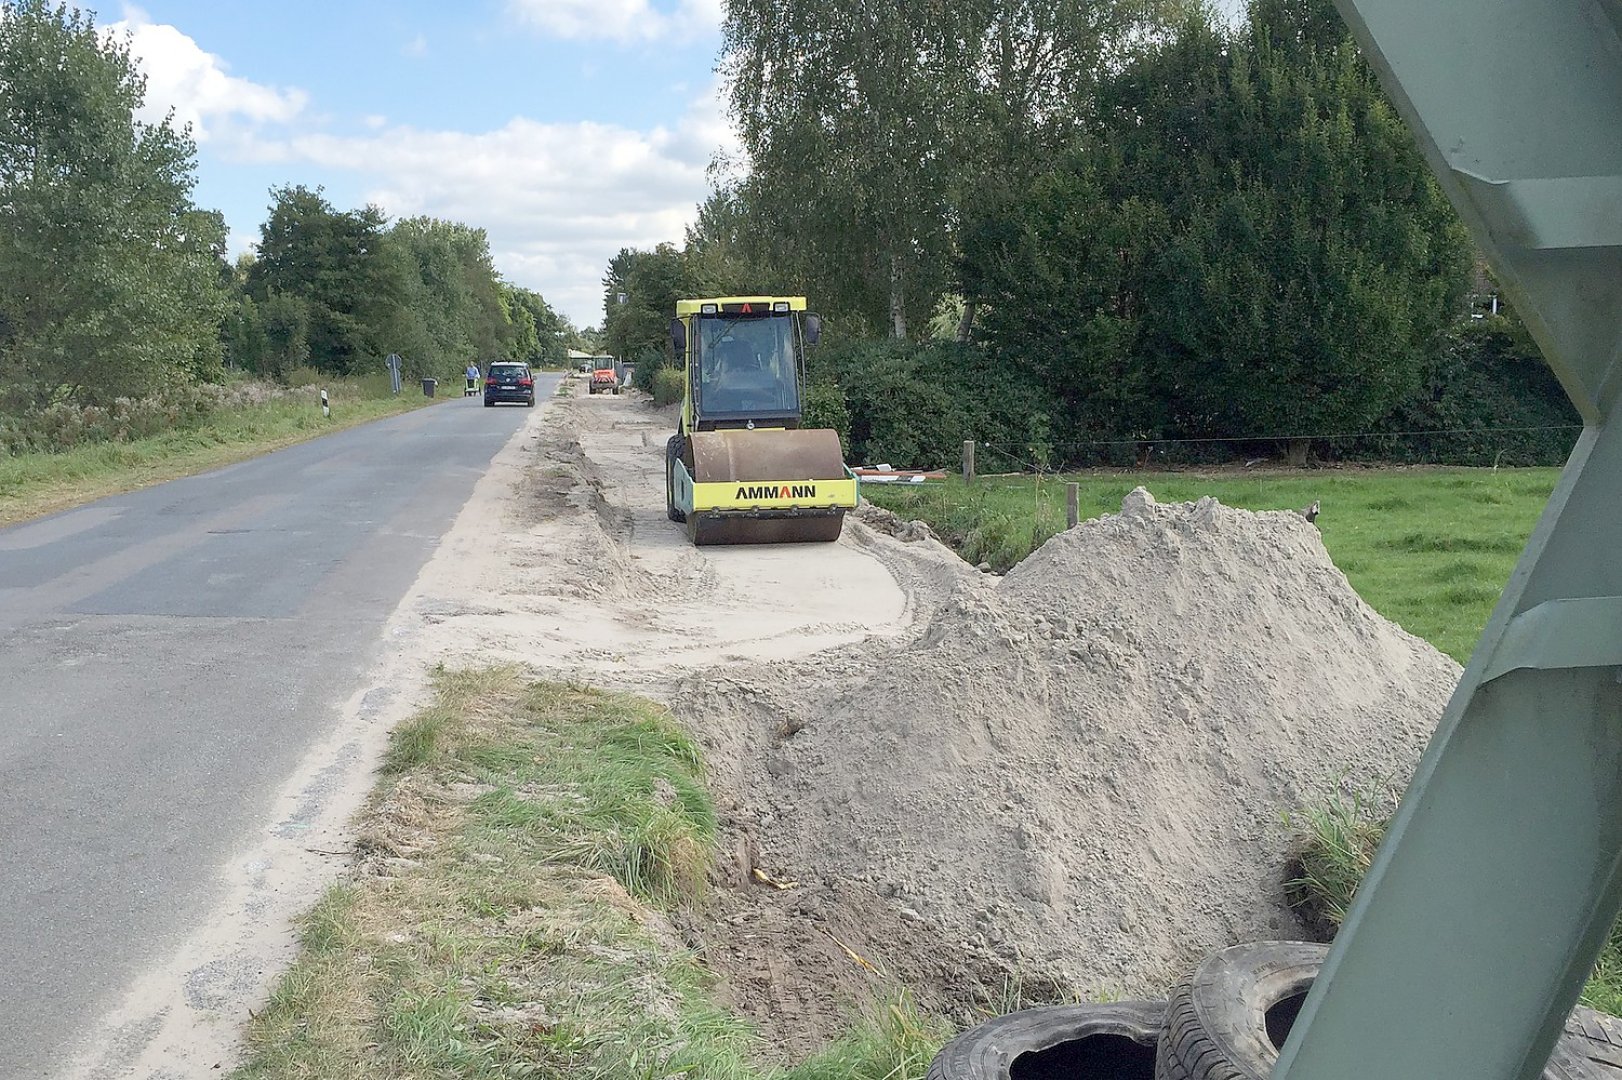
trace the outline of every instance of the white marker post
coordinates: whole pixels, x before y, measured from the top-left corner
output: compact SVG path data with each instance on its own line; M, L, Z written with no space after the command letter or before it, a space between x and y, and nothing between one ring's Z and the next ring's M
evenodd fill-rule
M331 414L329 404L328 393L326 389L321 389L321 404L324 418L330 419Z

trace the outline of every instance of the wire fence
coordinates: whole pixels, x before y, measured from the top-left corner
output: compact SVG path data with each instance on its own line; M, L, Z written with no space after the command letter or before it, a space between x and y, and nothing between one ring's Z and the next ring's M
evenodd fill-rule
M1583 429L1580 424L1517 426L1197 438L1123 438L1022 445L1000 442L976 443L976 472L983 475L999 473L1048 474L1084 468L1154 469L1207 466L1241 466L1320 464L1380 464L1512 467L1562 465Z

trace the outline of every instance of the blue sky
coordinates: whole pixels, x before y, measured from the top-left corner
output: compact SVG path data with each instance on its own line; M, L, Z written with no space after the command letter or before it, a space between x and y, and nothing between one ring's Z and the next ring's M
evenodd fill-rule
M147 0L140 4L88 3L101 24L127 34L149 80L149 109L155 116L170 108L192 125L199 144L198 204L224 211L236 251L256 240L273 184L318 184L343 209L374 201L392 215L431 214L486 228L498 267L510 280L537 289L580 326L601 321L601 272L617 248L681 239L683 227L709 189L706 170L715 153L733 148L713 70L719 46L720 0L482 0L456 4L408 0L288 0L275 4L189 0Z

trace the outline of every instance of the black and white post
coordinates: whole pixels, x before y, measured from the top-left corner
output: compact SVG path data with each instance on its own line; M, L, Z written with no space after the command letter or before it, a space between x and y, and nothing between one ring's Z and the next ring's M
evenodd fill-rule
M322 389L320 393L321 405L324 418L330 419L331 414L329 404L328 393L326 389Z

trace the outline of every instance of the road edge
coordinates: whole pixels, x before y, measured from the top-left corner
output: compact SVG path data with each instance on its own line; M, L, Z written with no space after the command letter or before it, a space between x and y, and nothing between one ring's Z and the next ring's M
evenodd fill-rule
M0 529L35 523L102 499L116 497L169 481L197 476L269 455L288 448L377 423L410 415L453 399L446 399L356 420L338 419L328 427L297 432L265 441L208 446L188 454L178 454L147 467L132 466L110 478L107 484L69 483L60 499L13 513L17 508L0 499Z
M542 405L500 448L417 577L385 621L370 653L381 660L340 708L333 728L306 752L269 807L257 842L233 854L216 871L218 902L177 948L133 980L117 1006L103 1016L60 1077L64 1080L112 1080L125 1077L162 1078L229 1069L241 1056L242 1025L264 1004L276 980L297 956L294 921L351 866L351 818L370 792L392 728L421 707L428 693L427 668L439 659L422 641L424 598L442 600L468 581L469 568L489 547L487 533L474 527L522 479L527 453L549 411Z

